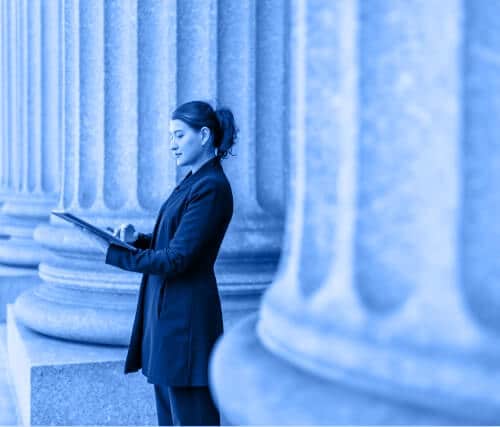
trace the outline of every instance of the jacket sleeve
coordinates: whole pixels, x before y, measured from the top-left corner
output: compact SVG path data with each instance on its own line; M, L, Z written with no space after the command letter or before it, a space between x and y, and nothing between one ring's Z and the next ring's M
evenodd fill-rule
M200 182L197 187L192 190L191 195L174 236L166 248L155 250L151 249L132 251L113 245L108 248L105 262L125 270L144 273L163 275L170 278L182 273L192 266L206 243L215 238L228 213L225 211L228 205L224 201L225 197L223 188L215 182Z

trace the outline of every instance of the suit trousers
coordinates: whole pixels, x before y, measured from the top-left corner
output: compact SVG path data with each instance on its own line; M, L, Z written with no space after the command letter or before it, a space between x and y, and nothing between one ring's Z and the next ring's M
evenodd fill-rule
M220 416L212 398L208 387L175 387L171 386L154 384L155 397L156 403L158 421L158 425L173 425L177 426L186 425L220 425Z

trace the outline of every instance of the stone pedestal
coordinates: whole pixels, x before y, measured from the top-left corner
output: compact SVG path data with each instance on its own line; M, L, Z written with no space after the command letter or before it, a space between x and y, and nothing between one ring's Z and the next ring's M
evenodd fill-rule
M140 373L123 376L123 361L125 350L113 347L83 344L50 338L32 331L17 322L9 304L7 326L8 352L11 378L14 382L19 411L24 425L156 425L156 415L153 388Z

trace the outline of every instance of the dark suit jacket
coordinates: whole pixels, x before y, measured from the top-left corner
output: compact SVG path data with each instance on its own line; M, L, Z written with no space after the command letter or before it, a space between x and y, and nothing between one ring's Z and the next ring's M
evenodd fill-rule
M149 382L175 386L197 386L208 385L208 360L215 341L223 330L221 307L214 272L214 264L225 233L233 213L233 200L230 186L218 158L209 161L193 174L186 177L173 192L161 208L152 234L141 234L135 245L138 249L132 251L110 244L106 257L106 263L131 271L144 273L140 287L136 313L128 352L125 364L125 373L137 371L142 367ZM146 324L151 328L146 348L142 349L144 328ZM140 360L146 351L148 361Z

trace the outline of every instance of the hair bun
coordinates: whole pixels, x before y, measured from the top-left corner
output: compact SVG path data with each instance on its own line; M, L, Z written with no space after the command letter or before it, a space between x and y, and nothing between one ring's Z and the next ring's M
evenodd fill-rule
M233 114L230 109L224 107L216 109L215 113L219 123L220 131L220 136L217 147L219 157L225 158L230 151L235 142L238 132L236 128Z
M235 123L233 114L230 109L225 107L214 110L210 104L204 101L189 101L177 107L171 114L171 119L182 121L192 128L198 131L203 127L208 127L213 134L212 143L212 147L217 149L217 156L224 159L228 153L232 154L230 150L234 144L237 137L237 129Z

